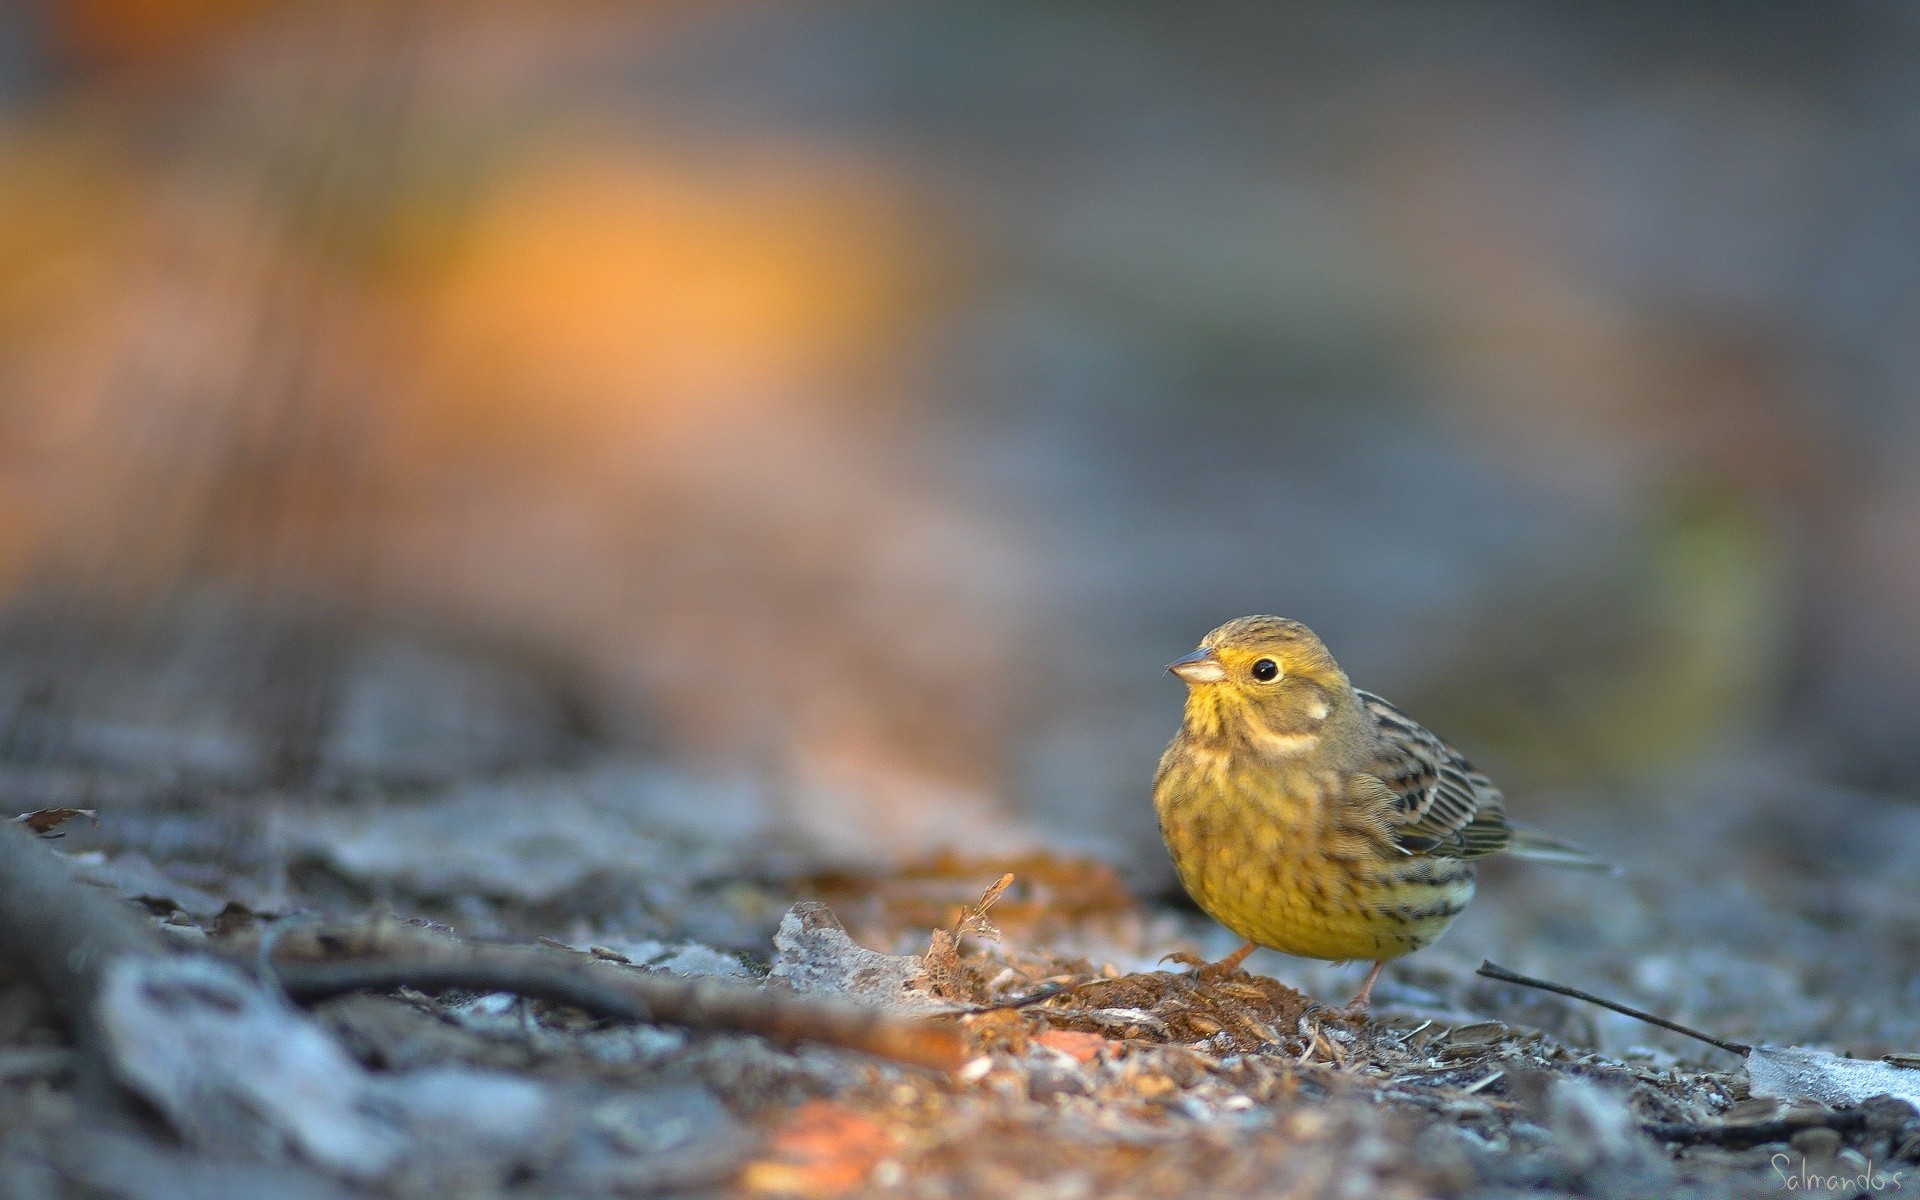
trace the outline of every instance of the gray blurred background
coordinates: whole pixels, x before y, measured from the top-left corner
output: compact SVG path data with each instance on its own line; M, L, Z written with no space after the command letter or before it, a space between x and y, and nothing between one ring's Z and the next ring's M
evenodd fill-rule
M478 780L637 761L702 779L670 806L698 840L769 828L804 862L887 862L1043 848L1097 854L1149 896L1171 887L1147 793L1181 696L1160 668L1227 617L1273 611L1313 625L1354 677L1438 728L1505 784L1515 811L1635 866L1640 884L1493 876L1511 903L1462 923L1460 952L1531 945L1657 989L1649 945L1750 943L1787 982L1731 974L1683 1005L1711 1013L1773 986L1791 1007L1824 990L1912 993L1920 740L1920 19L1910 4L279 4L241 0L74 0L0 15L0 575L14 601L0 640L0 772L19 798L80 798L157 845L142 817L184 797L394 799ZM1884 1004L1878 1014L1805 1026L1902 1036Z

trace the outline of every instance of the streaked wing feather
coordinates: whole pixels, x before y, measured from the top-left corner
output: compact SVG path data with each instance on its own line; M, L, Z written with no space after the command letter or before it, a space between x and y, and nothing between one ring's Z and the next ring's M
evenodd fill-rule
M1397 842L1407 853L1472 858L1498 853L1506 847L1510 836L1501 792L1450 745L1385 700L1366 692L1357 692L1362 705L1380 733L1379 748L1367 771L1390 791L1387 818Z

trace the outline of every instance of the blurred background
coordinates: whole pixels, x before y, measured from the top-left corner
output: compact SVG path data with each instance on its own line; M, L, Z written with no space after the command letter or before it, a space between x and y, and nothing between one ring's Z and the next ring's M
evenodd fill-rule
M1171 887L1147 792L1182 695L1160 668L1224 618L1273 611L1312 624L1361 686L1387 694L1457 742L1506 786L1516 810L1672 884L1648 903L1663 911L1726 869L1736 891L1694 923L1711 939L1791 893L1808 931L1871 919L1879 980L1912 993L1920 930L1912 896L1920 743L1920 12L1905 4L1552 4L278 3L263 0L73 0L0 9L0 780L18 801L101 807L109 836L187 862L224 836L154 815L216 794L240 814L310 798L383 803L547 772L667 789L663 810L694 841L764 836L807 864L881 864L1047 850L1093 856L1149 897ZM1545 888L1565 945L1641 953L1651 925L1595 922L1594 883L1514 883L1496 872L1490 888ZM1464 945L1534 943L1484 916L1462 923ZM460 809L463 821L530 803L507 786ZM457 829L409 826L428 848Z

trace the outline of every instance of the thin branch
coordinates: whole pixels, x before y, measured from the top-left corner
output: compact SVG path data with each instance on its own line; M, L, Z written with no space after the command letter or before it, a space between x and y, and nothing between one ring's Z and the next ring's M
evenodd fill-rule
M847 1003L769 991L722 978L692 979L633 969L534 946L473 943L390 920L363 925L296 929L274 946L269 968L290 997L305 1004L352 992L392 990L506 992L566 1005L600 1019L652 1022L705 1030L753 1034L785 1046L813 1043L837 1046L913 1065L949 1070L964 1062L964 1042L953 1028Z
M1683 1123L1646 1122L1641 1126L1649 1135L1663 1142L1685 1144L1707 1144L1735 1149L1788 1141L1796 1133L1807 1128L1827 1128L1843 1134L1866 1128L1869 1116L1858 1109L1814 1113L1798 1118L1791 1117L1744 1124L1717 1124L1695 1125Z
M468 943L389 920L369 926L297 928L269 946L271 969L290 995L310 1001L345 992L410 986L426 990L508 991L575 1006L597 1017L756 1034L783 1045L815 1043L839 1046L910 1064L950 1069L964 1060L964 1045L957 1030L850 1004L770 992L724 980L683 978L629 970L536 948ZM170 952L132 905L74 879L65 863L17 822L0 820L0 965L38 984L76 1024L85 1056L93 1049L88 1019L100 972L107 961L122 955Z
M1484 977L1550 992L1591 1003L1621 1014L1689 1037L1744 1057L1752 1052L1753 1046L1715 1037L1654 1014L1613 1001L1582 990L1522 975L1484 960L1476 974Z
M1057 984L1048 986L1026 996L976 1006L962 1010L957 1015L968 1017L983 1015L995 1012L1023 1009L1037 1005L1073 990L1077 984Z

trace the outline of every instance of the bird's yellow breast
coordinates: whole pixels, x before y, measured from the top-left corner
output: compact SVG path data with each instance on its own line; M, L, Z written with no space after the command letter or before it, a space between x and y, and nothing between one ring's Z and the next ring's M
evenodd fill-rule
M1451 924L1473 893L1472 865L1457 860L1405 855L1394 846L1380 820L1348 795L1345 773L1272 759L1246 763L1225 752L1176 741L1163 760L1154 793L1161 831L1183 885L1203 911L1245 939L1288 954L1332 960L1395 958L1428 944Z

